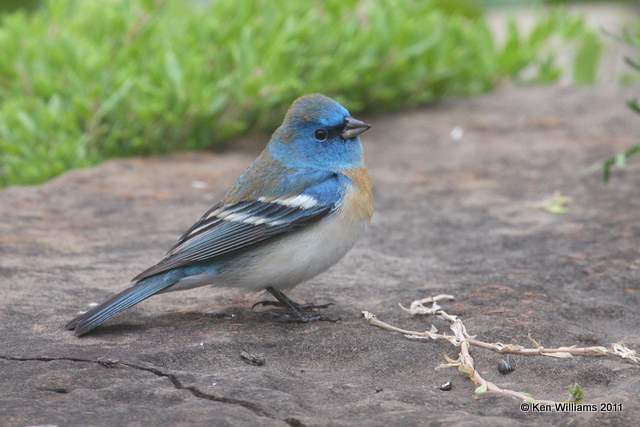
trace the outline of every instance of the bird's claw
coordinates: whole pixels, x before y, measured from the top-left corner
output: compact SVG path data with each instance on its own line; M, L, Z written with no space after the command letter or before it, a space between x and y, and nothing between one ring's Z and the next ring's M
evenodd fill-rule
M268 306L285 307L285 305L278 301L266 300L261 300L252 305L251 310L254 310L256 307L261 306Z
M336 304L332 303L318 304L309 303L307 304L303 304L299 305L299 308L303 310L325 309Z
M318 304L309 303L307 304L297 304L297 308L301 310L325 309L336 304L332 303ZM278 301L267 300L259 301L252 305L251 310L253 310L259 306L268 306L286 308L286 305Z
M273 313L276 321L284 323L308 323L316 321L324 321L331 322L335 323L341 320L340 318L332 318L324 316L317 314L312 314L302 313L299 316L297 313L287 312L282 313Z

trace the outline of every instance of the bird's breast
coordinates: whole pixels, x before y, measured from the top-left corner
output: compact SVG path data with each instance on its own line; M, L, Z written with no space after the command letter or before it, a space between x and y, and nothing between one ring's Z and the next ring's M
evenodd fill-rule
M354 168L341 172L351 180L351 185L346 193L342 208L345 217L357 221L370 221L373 214L373 205L372 184L366 168Z

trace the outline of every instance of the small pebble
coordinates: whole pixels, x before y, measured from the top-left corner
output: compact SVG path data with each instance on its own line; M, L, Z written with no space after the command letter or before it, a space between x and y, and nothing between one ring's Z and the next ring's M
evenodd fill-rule
M198 180L194 180L191 184L193 188L198 189L205 189L209 186L208 185L206 182Z
M455 142L459 142L463 137L464 136L464 132L463 128L459 126L456 126L451 130L450 135L451 140Z
M501 359L498 363L497 368L499 373L506 375L514 371L515 369L515 364L507 355L507 359Z
M240 356L242 360L249 364L256 366L262 366L266 363L265 362L264 356L263 356L259 354L254 354L243 350L243 351L240 352Z
M451 381L447 381L439 386L440 390L443 391L450 391L452 388L452 383Z

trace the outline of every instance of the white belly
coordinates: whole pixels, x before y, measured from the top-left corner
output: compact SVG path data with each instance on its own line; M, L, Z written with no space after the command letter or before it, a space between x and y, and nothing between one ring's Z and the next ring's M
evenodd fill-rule
M337 214L290 235L279 239L272 243L262 246L250 254L250 260L230 266L230 270L221 274L215 281L216 285L240 287L250 290L259 290L269 286L280 289L290 288L321 273L336 263L350 250L366 229L368 221L349 222L343 219Z

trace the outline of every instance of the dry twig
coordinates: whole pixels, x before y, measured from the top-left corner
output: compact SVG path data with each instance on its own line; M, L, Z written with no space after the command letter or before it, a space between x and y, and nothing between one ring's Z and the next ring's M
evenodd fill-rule
M459 371L465 374L476 386L476 394L480 395L489 392L510 397L524 401L535 401L545 403L555 403L550 401L536 399L526 393L502 388L482 377L475 368L474 360L469 351L470 346L474 346L487 349L499 353L505 353L532 356L544 356L560 358L570 358L574 356L589 356L593 357L608 356L621 358L636 364L640 364L640 357L635 351L628 348L621 343L612 344L609 348L602 346L581 347L571 346L552 348L545 348L532 338L535 348L527 348L518 344L491 343L483 341L469 335L463 322L456 316L446 312L438 305L438 301L455 299L450 295L440 295L413 301L408 308L400 305L403 310L413 315L433 315L448 322L453 335L439 333L436 327L432 324L430 330L421 332L402 329L379 320L375 315L367 311L361 312L369 324L387 330L400 333L409 339L428 340L443 340L459 348L459 354L457 359L451 359L445 356L447 363L442 364L437 368L450 367L457 367ZM432 304L428 308L425 304Z

